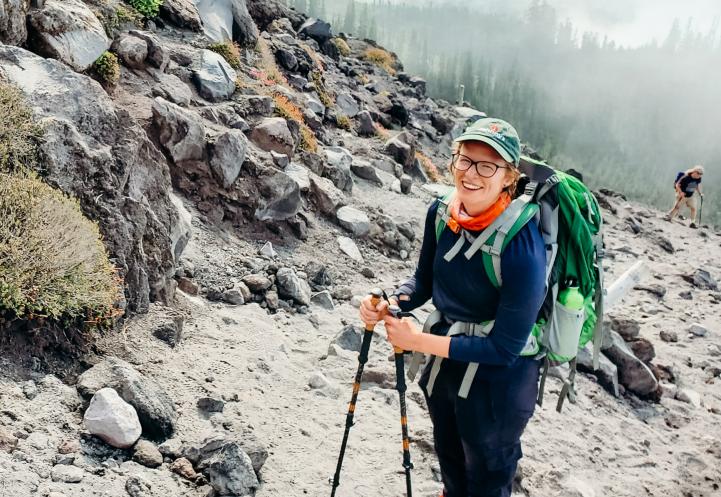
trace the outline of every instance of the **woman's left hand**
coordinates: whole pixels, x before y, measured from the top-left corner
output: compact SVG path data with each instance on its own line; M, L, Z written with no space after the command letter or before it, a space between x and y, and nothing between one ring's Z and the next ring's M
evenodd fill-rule
M399 319L387 314L383 319L387 333L387 339L393 346L404 350L411 351L417 350L418 343L418 339L422 334L422 330L420 330L410 318L406 317Z

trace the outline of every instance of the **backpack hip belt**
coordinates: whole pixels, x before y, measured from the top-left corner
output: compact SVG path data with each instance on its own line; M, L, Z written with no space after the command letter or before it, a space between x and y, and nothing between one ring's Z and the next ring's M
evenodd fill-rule
M474 323L450 320L436 309L426 320L423 326L423 333L431 333L431 329L437 324L442 322L451 324L445 336L454 336L463 335L468 336L487 337L496 322L492 320L481 323ZM465 399L468 395L479 364L475 362L470 362L467 368L459 389L458 396ZM426 358L425 354L414 351L407 374L409 379L413 381L420 367L424 363ZM432 395L433 388L442 363L443 357L433 356L433 362L428 383L426 388L428 395ZM535 356L539 350L537 338L531 333L524 348L521 352L520 356Z

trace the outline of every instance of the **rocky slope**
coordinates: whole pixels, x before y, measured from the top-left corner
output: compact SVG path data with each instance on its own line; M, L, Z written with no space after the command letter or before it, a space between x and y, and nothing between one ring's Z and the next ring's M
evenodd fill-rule
M41 173L54 185L78 197L86 214L99 222L110 251L125 280L128 317L121 330L100 338L97 353L67 365L21 354L6 345L0 359L0 488L14 496L321 495L330 491L327 481L334 471L359 343L356 301L374 285L390 289L412 272L426 206L442 185L429 184L427 162L446 163L451 139L477 111L426 98L424 80L401 73L400 62L368 41L333 37L329 27L271 1L165 0L160 18L141 29L121 22L108 23L120 2L46 0L43 6L0 0L0 77L20 87L46 130ZM718 495L721 482L718 431L721 400L716 383L721 370L718 278L721 274L718 233L660 221L658 214L609 192L600 192L607 228L607 270L611 281L639 259L647 261L651 274L609 316L610 335L603 372L579 375L579 401L559 414L552 408L559 385L551 379L546 398L525 435L526 451L517 479L518 495ZM360 496L401 494L400 436L390 348L381 338L374 342L339 490ZM440 490L430 427L421 393L414 384L408 393L416 494L433 496ZM120 396L97 394L92 411L135 412L115 423L110 441L143 439L130 448L115 448L90 433L83 419L92 397L108 387ZM118 86L99 84L83 64L111 47L122 63ZM206 47L229 36L242 45L236 69Z

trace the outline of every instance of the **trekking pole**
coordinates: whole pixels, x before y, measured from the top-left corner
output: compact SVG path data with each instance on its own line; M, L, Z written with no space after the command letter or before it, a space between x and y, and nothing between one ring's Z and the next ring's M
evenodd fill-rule
M702 214L703 202L704 198L703 195L700 195L700 202L698 218L698 225L701 226L701 218Z
M401 420L403 451L403 465L405 472L407 497L412 497L411 472L413 465L410 458L408 429L407 422L407 414L405 398L406 387L404 369L404 350L394 346L394 355L396 370L396 386L399 396ZM389 308L389 312L392 316L397 317L401 314L401 310L398 306L392 305Z
M332 490L331 497L335 496L337 488L339 485L339 479L350 430L353 425L353 420L356 402L361 384L361 379L364 367L368 359L368 355L375 325L370 324L366 324L358 360L359 363L354 382L351 400L349 404L344 435L343 437L335 474L332 481ZM372 298L371 302L374 307L379 303L382 296L382 290L376 288L371 291Z

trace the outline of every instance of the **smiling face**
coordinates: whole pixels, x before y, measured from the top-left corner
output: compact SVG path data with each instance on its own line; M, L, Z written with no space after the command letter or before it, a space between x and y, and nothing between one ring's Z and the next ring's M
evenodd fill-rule
M495 203L504 189L513 183L514 175L507 162L490 146L482 142L474 141L462 142L458 152L471 161L475 162L480 161L494 164L500 168L490 177L481 176L478 171L488 168L480 164L475 167L470 167L466 170L451 165L457 195L467 213L471 216L475 216L483 212ZM460 158L456 157L456 164Z

